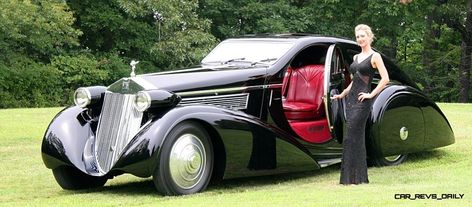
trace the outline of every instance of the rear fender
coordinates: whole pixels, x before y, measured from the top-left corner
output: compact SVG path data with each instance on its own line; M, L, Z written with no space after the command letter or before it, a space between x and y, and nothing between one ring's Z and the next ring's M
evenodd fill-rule
M429 99L417 89L407 86L394 85L384 89L375 100L373 105L368 132L369 134L367 142L368 146L369 154L379 157L383 157L421 151L451 144L454 142L454 137L450 126L446 118L436 104Z

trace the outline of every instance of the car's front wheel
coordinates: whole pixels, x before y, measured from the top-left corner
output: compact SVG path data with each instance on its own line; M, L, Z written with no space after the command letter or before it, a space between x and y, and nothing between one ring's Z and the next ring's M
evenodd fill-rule
M76 190L92 188L101 187L109 180L105 177L101 177L91 176L86 174L75 168L68 166L62 166L56 168L52 170L55 178L57 182L63 189L72 190Z
M159 159L159 163L153 174L153 180L156 187L159 192L165 195L180 195L196 193L204 190L207 186L211 177L213 166L213 150L211 141L209 136L205 129L199 123L188 121L179 124L173 128L166 138L162 147Z

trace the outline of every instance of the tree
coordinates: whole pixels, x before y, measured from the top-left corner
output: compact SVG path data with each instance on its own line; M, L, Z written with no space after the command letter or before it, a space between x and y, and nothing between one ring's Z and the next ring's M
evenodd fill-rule
M472 66L472 0L452 0L446 1L442 0L438 0L438 2L441 6L441 16L444 23L454 30L460 34L461 38L461 51L459 79L460 87L459 102L465 103L469 101L470 93L470 82Z
M247 34L274 33L303 32L307 32L310 17L301 11L306 2L294 2L285 0L267 1L243 0L200 0L198 13L204 17L212 20L211 31L214 36L221 40L231 37L241 36Z
M425 90L427 93L432 94L433 99L439 101L451 101L468 102L470 94L470 80L472 41L472 0L425 0L422 7L426 13L426 29L424 34L423 65L427 77L429 77ZM451 79L451 77L459 77L459 83Z
M354 26L361 23L369 24L377 37L374 47L399 63L434 101L469 101L472 40L472 0L405 0L391 1L365 0L361 1L337 0L312 1L306 0L136 0L104 0L100 1L86 0L5 0L0 2L0 66L0 107L16 107L64 105L76 87L86 85L106 85L119 78L129 74L129 62L133 59L140 61L137 72L142 73L173 69L197 64L219 40L247 34L264 33L309 33L354 38ZM458 82L450 77L460 77Z
M74 48L79 44L78 38L81 32L72 27L74 19L66 4L61 1L50 0L34 1L5 0L0 2L0 108L13 107L37 107L54 105L61 102L62 98L61 78L60 71L49 66L52 57L66 53L69 49Z
M74 20L73 16L67 9L67 5L58 1L51 0L33 1L4 0L6 1L0 1L0 50L1 54L8 54L4 57L14 53L26 55L39 61L48 62L50 57L54 55L61 54L67 48L78 46L78 37L82 32L71 27Z
M379 37L375 44L390 57L395 58L396 54L397 39L396 38L401 31L400 25L402 21L402 5L388 1L369 0L363 1L339 0L311 1L276 0L277 1L233 0L201 0L199 12L202 16L212 20L212 32L217 38L222 39L246 34L263 33L308 33L346 37L353 37L355 25L362 23L368 24L372 26L375 32Z
M117 1L113 0L94 1L94 0L79 0L75 1L67 1L77 20L74 23L74 27L81 30L84 34L80 38L81 47L98 57L103 56L116 55L123 58L124 64L128 64L131 59L137 59L141 60L140 69L147 69L139 72L146 72L157 71L156 66L149 60L153 59L150 48L157 40L157 35L154 27L152 15L151 14L141 17L133 17L121 8Z
M156 17L148 24L153 27L154 34L151 38L155 41L150 46L150 59L156 66L166 69L193 65L198 63L210 50L216 43L215 37L209 33L210 25L211 21L199 17L196 11L198 7L198 0L192 0L177 1L169 0L151 0L147 1L137 0L132 1L126 0L116 0L120 8L124 10L128 15L134 18L148 19L154 17Z

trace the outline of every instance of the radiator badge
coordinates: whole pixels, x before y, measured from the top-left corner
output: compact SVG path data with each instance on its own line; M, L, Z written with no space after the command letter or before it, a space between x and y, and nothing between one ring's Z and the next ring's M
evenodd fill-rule
M122 83L122 93L128 93L129 91L129 89L130 79L126 78L125 77Z

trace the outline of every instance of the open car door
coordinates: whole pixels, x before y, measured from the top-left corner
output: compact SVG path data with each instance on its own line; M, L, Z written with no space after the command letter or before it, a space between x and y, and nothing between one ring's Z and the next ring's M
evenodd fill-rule
M324 84L323 99L325 108L326 116L328 120L329 129L333 137L337 137L338 141L342 140L343 129L342 125L343 111L343 100L341 99L332 100L330 97L341 92L344 87L344 78L343 73L345 69L345 66L341 51L335 44L330 45L327 51L324 74Z

